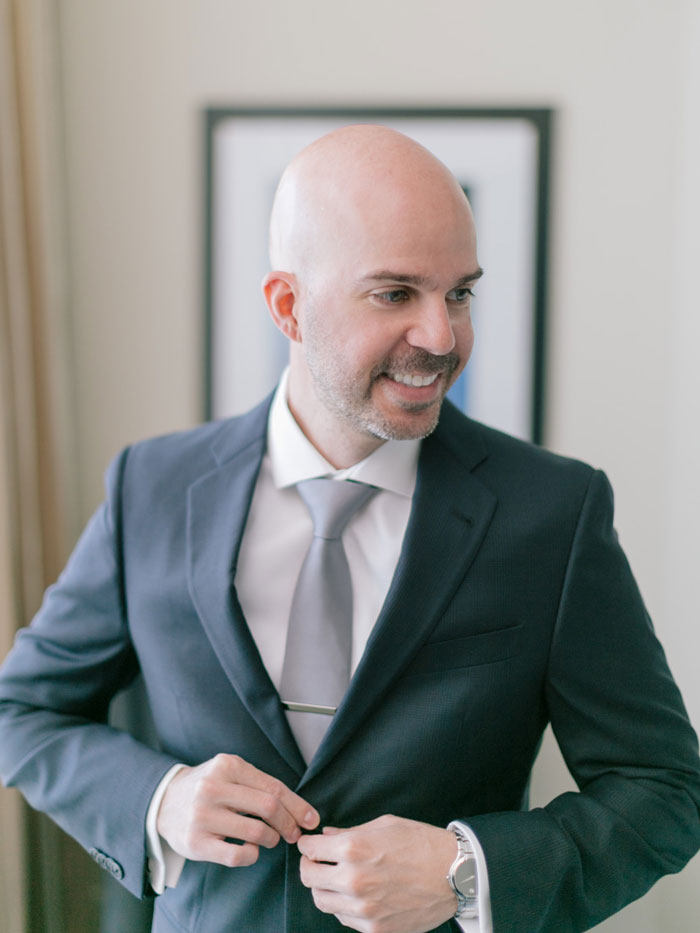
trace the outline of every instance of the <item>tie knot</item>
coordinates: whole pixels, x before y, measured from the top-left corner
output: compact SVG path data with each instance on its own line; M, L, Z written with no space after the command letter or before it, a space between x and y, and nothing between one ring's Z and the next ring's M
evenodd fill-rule
M339 538L353 514L378 491L377 487L351 481L341 481L329 479L312 479L298 483L297 488L311 515L314 527L314 536L329 539Z

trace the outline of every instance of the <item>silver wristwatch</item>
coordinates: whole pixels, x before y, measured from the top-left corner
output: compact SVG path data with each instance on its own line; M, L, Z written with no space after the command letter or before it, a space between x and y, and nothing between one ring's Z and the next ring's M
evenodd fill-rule
M448 872L447 879L458 900L458 906L455 919L470 919L478 916L477 864L475 855L464 832L458 824L452 822L446 827L455 834L458 847L458 853Z

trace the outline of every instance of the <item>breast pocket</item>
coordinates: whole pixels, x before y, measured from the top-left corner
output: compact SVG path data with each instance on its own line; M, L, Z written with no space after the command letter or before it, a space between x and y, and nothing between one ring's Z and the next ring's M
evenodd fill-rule
M522 624L505 628L437 642L429 642L422 646L404 672L404 676L432 673L482 665L506 660L520 653L522 637Z

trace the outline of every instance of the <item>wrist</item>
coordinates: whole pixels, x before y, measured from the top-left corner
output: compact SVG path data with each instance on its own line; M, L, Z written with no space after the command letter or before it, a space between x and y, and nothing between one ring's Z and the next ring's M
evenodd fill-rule
M175 766L166 774L154 795L151 806L154 811L154 827L160 837L170 843L169 836L173 828L173 823L178 826L182 821L182 809L179 797L179 787L183 779L191 768L183 764Z

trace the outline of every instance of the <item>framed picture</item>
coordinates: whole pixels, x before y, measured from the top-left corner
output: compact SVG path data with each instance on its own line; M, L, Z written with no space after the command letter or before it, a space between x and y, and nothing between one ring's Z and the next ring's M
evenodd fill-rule
M479 261L485 271L473 303L475 349L468 365L449 397L469 415L516 436L537 442L543 440L547 241L551 123L552 111L545 109L262 109L218 108L206 110L205 375L206 417L219 418L248 410L273 388L287 360L288 344L271 322L259 286L268 269L267 228L274 192L285 165L308 143L335 128L352 123L379 123L391 126L422 143L449 167L469 196L476 220Z

